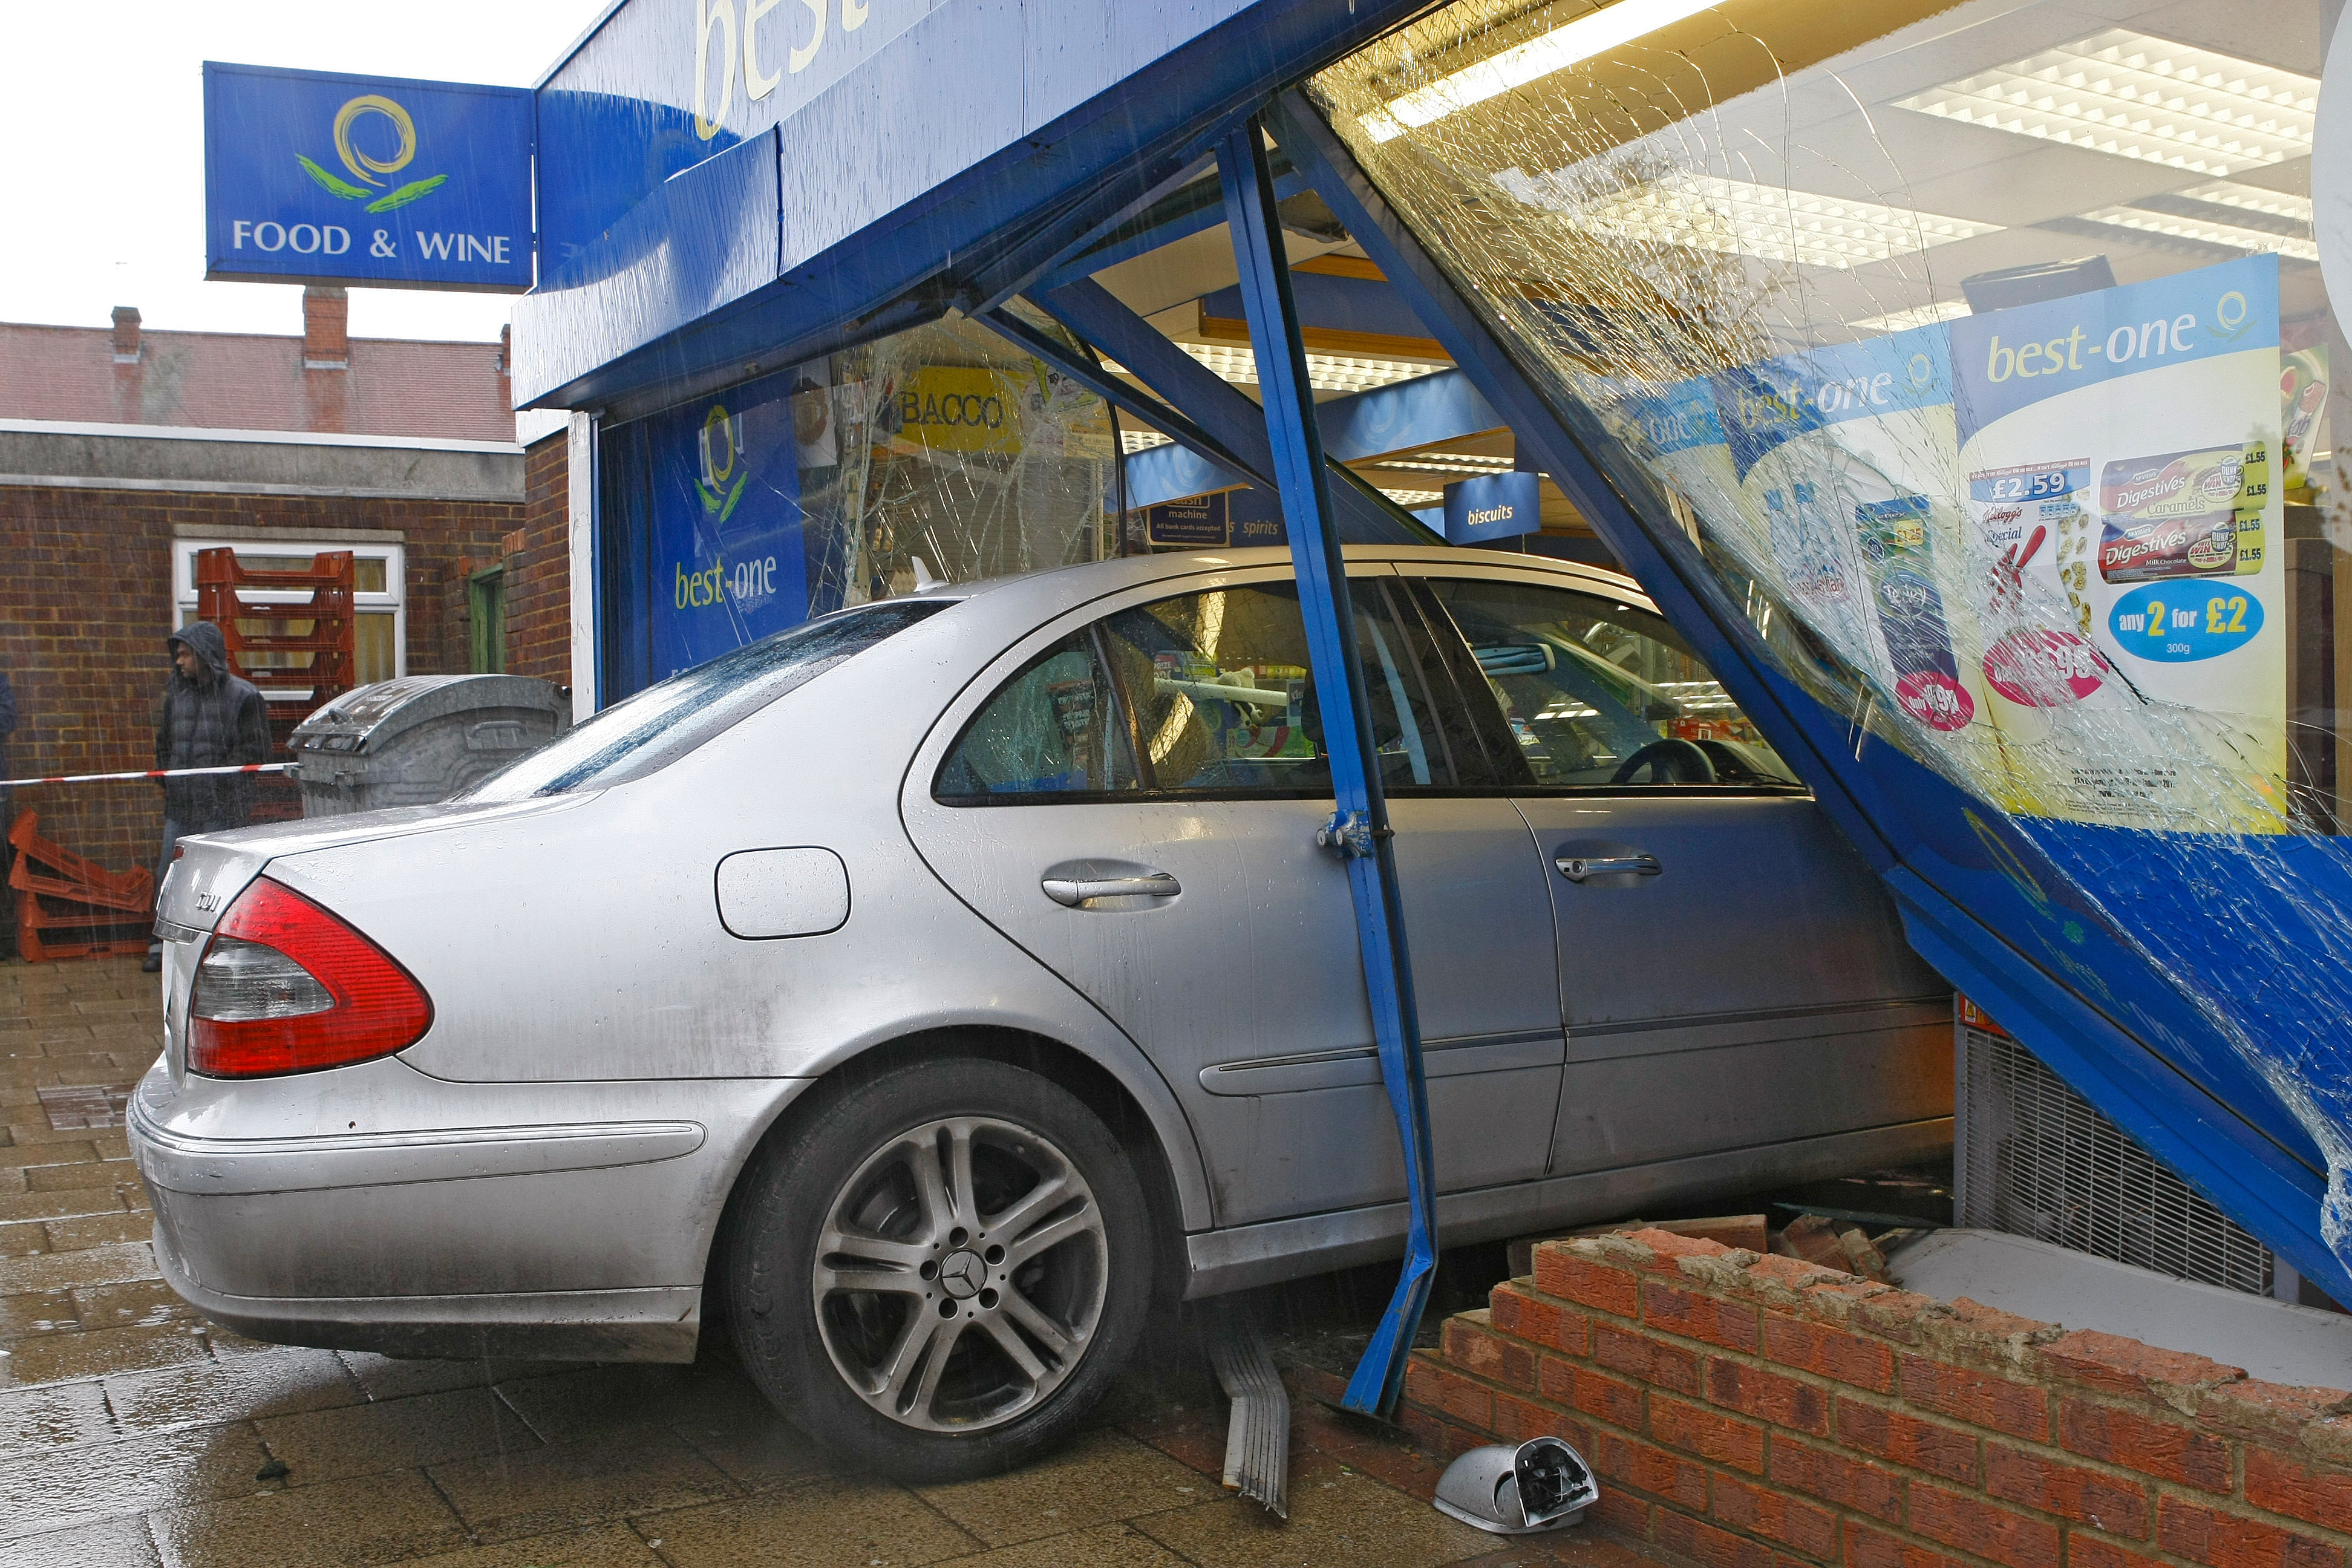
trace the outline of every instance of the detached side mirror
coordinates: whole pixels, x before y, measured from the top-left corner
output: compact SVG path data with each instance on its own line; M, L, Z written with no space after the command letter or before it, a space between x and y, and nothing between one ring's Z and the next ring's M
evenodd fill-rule
M1450 1465L1437 1486L1433 1506L1451 1518L1496 1534L1529 1534L1572 1526L1601 1494L1588 1465L1559 1437L1538 1436L1517 1446L1490 1445L1465 1452Z

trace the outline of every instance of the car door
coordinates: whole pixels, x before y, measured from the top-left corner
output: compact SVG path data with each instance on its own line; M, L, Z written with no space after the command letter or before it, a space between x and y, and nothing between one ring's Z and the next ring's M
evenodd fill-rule
M1043 629L1003 658L942 721L908 778L903 815L920 853L971 907L1093 1000L1156 1062L1187 1110L1212 1179L1220 1225L1401 1199L1402 1163L1380 1076L1345 871L1314 837L1333 806L1296 592L1287 572L1259 570L1134 591ZM1432 710L1427 629L1392 600L1392 571L1352 576L1360 648L1391 810L1428 1070L1435 1163L1442 1190L1491 1185L1540 1175L1549 1152L1562 1044L1549 897L1526 823L1507 799L1454 788L1459 716Z
M1568 1057L1550 1169L1564 1174L1949 1116L1949 987L1905 944L1892 904L1874 876L1678 635L1642 602L1598 579L1545 578L1523 572L1431 568L1420 591L1463 635L1490 701L1481 715L1507 730L1527 766L1512 795L1535 832L1556 916Z

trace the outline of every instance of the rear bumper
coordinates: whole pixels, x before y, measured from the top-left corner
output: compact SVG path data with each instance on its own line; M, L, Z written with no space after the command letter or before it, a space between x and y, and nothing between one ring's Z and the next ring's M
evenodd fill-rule
M752 1143L803 1084L797 1079L727 1079L527 1085L446 1084L389 1058L327 1072L229 1083L187 1077L176 1087L162 1063L144 1079L128 1108L129 1143L156 1212L155 1248L167 1282L208 1318L255 1339L414 1356L509 1356L681 1361L693 1356L708 1250L732 1180Z
M331 1349L364 1351L399 1357L456 1359L506 1358L689 1363L695 1358L700 1315L700 1287L560 1292L334 1298L268 1298L232 1295L206 1289L189 1277L159 1219L154 1246L164 1280L205 1318L251 1340Z

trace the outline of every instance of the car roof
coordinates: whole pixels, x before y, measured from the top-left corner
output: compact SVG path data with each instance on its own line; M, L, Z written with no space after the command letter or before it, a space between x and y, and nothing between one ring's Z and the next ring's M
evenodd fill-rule
M1136 586L1225 570L1255 569L1290 564L1292 552L1286 547L1249 547L1237 549L1172 552L1131 556L938 586L898 597L930 597L952 601L978 601L1010 589L1033 589L1051 596L1069 595L1075 602ZM1520 569L1639 603L1640 607L1654 610L1654 605L1632 576L1593 565L1533 554L1423 545L1344 545L1343 557L1350 563L1376 563Z

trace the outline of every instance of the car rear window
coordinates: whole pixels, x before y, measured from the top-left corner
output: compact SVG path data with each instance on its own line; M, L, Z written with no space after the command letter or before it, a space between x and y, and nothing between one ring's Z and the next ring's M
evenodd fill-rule
M958 601L926 598L892 601L843 611L804 623L677 674L593 716L546 745L491 775L460 798L481 803L512 802L585 788L609 787L647 775L690 752L773 700L887 638Z

